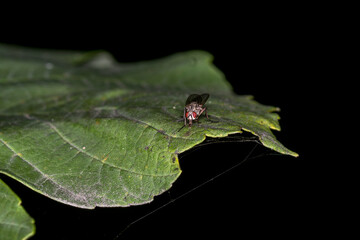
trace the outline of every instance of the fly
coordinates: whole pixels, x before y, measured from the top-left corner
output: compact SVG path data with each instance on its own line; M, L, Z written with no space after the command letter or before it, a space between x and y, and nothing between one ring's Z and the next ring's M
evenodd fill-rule
M179 131L185 126L186 126L188 121L189 127L193 126L192 125L193 120L194 121L198 121L198 119L203 112L205 112L205 115L208 120L207 108L204 105L208 99L209 98L209 94L205 93L200 95L198 94L191 94L187 99L185 104L183 117L184 121L184 126L177 131Z

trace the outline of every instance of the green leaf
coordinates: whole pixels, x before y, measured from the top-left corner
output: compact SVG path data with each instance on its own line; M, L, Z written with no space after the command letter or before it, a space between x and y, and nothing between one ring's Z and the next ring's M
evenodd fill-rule
M35 228L34 221L26 212L21 205L21 202L17 195L0 179L0 237L2 240L6 240L27 239L35 233Z
M251 97L235 95L221 72L211 63L212 57L209 53L198 51L181 53L157 60L125 64L116 62L109 53L98 51L85 53L42 50L0 45L0 171L18 180L32 189L61 202L83 208L125 206L143 204L151 201L154 196L166 191L179 176L181 172L177 155L201 143L207 136L216 137L224 137L230 134L246 131L256 134L264 145L281 153L296 156L297 154L289 150L276 140L270 129L280 130L276 107L265 106L253 101ZM210 93L210 98L207 103L210 120L202 116L199 123L195 123L191 129L187 127L178 132L183 125L182 118L185 100L192 93Z

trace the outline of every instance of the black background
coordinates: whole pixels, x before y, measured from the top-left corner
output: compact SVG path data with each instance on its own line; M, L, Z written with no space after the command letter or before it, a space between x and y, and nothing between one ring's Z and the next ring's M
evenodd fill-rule
M149 60L188 50L199 49L207 51L214 55L214 63L231 83L236 94L252 94L259 103L281 107L281 131L274 134L288 148L300 154L298 158L275 154L259 144L247 160L241 165L187 194L192 189L209 180L245 159L257 143L222 143L205 145L179 157L183 173L170 190L157 197L149 204L127 208L97 208L93 210L79 209L56 202L30 190L8 177L0 176L20 197L27 212L35 219L37 231L34 239L112 239L134 221L141 219L127 228L120 239L135 239L139 237L162 239L182 238L237 237L282 237L291 238L313 234L319 227L318 222L322 217L322 207L316 197L316 184L312 178L313 163L306 123L309 117L311 92L317 84L317 75L313 72L318 54L317 27L306 22L306 16L289 12L288 14L248 15L244 17L234 13L220 21L220 16L213 13L201 19L173 23L161 20L157 23L148 23L147 18L134 26L116 18L100 23L90 17L74 22L59 21L51 22L46 15L40 22L25 21L11 33L1 35L0 42L40 48L86 50L103 49L109 51L121 62ZM164 207L147 216L146 215L164 205Z

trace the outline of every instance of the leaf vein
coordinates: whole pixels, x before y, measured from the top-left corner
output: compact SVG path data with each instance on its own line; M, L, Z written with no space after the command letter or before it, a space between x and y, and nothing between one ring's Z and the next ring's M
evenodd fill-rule
M87 199L83 196L76 193L70 190L58 183L53 179L52 179L47 175L42 172L39 168L32 163L25 159L22 155L18 154L16 150L5 141L2 139L0 139L0 143L1 142L10 150L26 163L33 168L36 172L40 173L43 177L55 185L58 189L62 189L66 191L71 193L71 194L81 198L84 202L87 202Z
M81 153L93 159L95 159L99 161L103 164L105 164L114 168L124 171L129 172L133 174L146 176L159 177L165 177L175 175L178 173L170 174L162 174L158 175L142 173L127 169L117 166L110 164L107 162L102 162L101 159L85 151L84 150L73 143L72 143L70 139L69 139L53 124L49 122L44 122L66 142L71 146L78 150Z

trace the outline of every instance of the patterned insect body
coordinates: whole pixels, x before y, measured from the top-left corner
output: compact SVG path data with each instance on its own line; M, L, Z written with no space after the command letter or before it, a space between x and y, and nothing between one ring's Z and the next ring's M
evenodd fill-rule
M186 127L187 121L189 122L189 127L191 127L192 123L192 121L197 121L201 114L205 111L205 114L208 119L207 110L207 109L204 105L208 98L209 98L209 94L204 93L200 95L196 94L191 94L188 98L185 104L184 113L184 123Z

